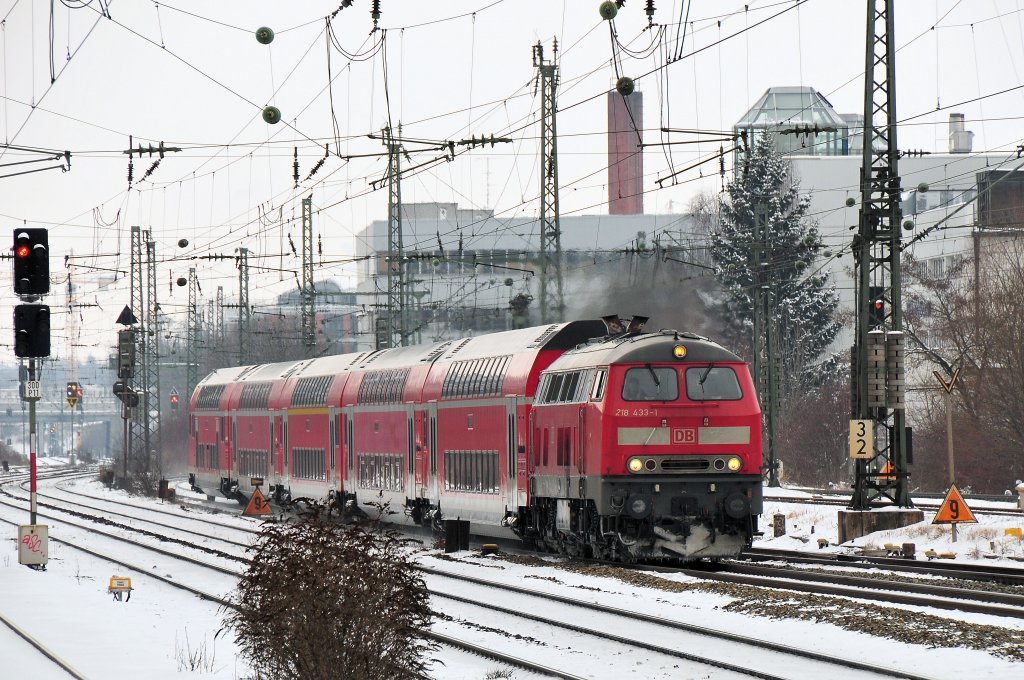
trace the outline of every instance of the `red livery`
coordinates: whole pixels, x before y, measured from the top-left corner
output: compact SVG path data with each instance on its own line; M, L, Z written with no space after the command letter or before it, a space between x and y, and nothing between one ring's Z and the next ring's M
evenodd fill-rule
M550 551L623 560L657 557L731 557L750 544L761 509L761 414L746 363L709 339L676 331L644 332L641 316L625 327L613 316L604 321L580 321L504 332L434 344L218 370L205 377L190 399L190 453L193 487L245 499L251 491L250 478L259 477L273 498L331 498L356 511L384 501L404 509L409 522L437 524L442 518L469 519L476 533L498 535L514 532L528 543Z

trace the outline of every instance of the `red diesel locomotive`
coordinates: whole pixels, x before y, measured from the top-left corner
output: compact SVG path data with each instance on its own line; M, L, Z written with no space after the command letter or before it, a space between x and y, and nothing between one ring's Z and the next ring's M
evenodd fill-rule
M746 363L708 338L674 331L643 332L643 317L635 317L626 328L615 316L603 321L577 321L419 346L217 370L200 382L191 398L189 446L193 488L246 499L252 477L260 477L274 498L333 498L349 509L368 511L382 501L404 509L408 521L426 525L447 518L469 520L475 533L501 536L513 532L526 542L554 552L626 560L657 557L700 558L734 556L751 541L761 509L761 415Z

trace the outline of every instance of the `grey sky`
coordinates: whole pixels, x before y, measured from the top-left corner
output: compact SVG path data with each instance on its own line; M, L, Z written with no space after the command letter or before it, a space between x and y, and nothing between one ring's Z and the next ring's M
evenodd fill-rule
M99 292L91 279L109 269L128 270L127 241L131 224L152 229L158 243L161 281L179 277L196 265L205 300L221 285L232 298L237 277L232 265L187 257L232 253L240 244L254 252L252 264L295 269L286 235L298 240L299 200L312 193L325 262L318 274L345 280L355 232L385 215L386 191L370 192L369 182L384 175L384 159L368 157L343 162L332 154L314 176L293 189L292 148L299 146L301 179L324 154L324 143L336 151L327 88L325 18L340 2L172 1L168 4L130 0L108 2L113 20L99 17L100 1L56 3L53 52L57 82L50 86L49 2L0 0L2 67L0 137L18 145L72 151L71 172L50 171L0 180L0 214L7 225L49 226L54 275L63 275L63 256L74 250L81 303L99 301L103 309L83 313L82 351L105 356L113 339L114 318L129 296L123 283ZM384 51L354 62L332 47L333 102L343 154L374 154L383 148L365 135L379 132L390 116L406 137L443 140L482 134L510 135L515 143L473 151L403 181L404 201L444 201L493 208L501 215L533 215L537 208L536 115L530 47L541 39L549 56L554 36L560 44L559 142L563 213L605 212L605 105L603 94L614 81L608 25L597 14L598 1L452 0L441 2L382 0L389 85L385 96ZM693 1L681 60L636 81L645 94L646 142L658 140L657 127L728 129L767 87L808 84L823 92L839 112L861 112L865 4L843 0L737 2ZM948 111L942 107L1022 85L1024 26L1020 0L912 0L897 3L898 103L900 147L945 151ZM1021 140L1016 113L1024 102L1024 88L951 109L966 114L978 150L1011 152ZM654 180L669 172L669 159L654 147L645 154L646 211L682 211L695 192L720 188L716 162L658 190ZM362 53L374 43L369 0L357 0L332 23L340 45L349 53ZM615 22L621 41L641 50L652 40L641 0L630 0ZM182 146L141 183L151 159L135 159L133 189L127 191L128 134L138 143ZM254 301L295 286L290 272L253 272ZM622 55L625 73L638 77L664 64L661 54L638 60ZM183 319L186 289L160 290L165 312ZM673 149L677 169L718 149L717 144ZM675 25L680 18L680 1L658 0L656 22ZM279 107L287 124L264 125L259 112L267 102ZM252 32L264 24L278 32L271 46L259 45ZM63 354L62 310L55 309L54 353ZM63 305L63 286L55 285L48 304ZM272 226L259 215L281 213L286 223ZM781 15L738 36L729 37L781 11ZM674 47L677 28L666 26L666 41ZM173 245L183 236L192 242L185 251ZM2 161L24 160L10 151ZM413 163L433 156L412 153Z

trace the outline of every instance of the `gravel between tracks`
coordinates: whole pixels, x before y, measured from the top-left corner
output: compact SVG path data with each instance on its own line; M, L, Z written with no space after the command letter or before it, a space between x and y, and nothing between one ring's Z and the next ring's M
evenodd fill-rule
M992 625L959 621L952 627L949 618L873 604L869 608L845 598L787 592L747 585L700 581L688 582L673 581L654 573L605 565L591 565L569 560L547 560L537 557L505 554L497 558L521 565L553 568L583 575L607 577L635 586L676 593L703 592L735 598L721 608L725 611L774 619L796 619L831 624L846 630L933 648L968 648L987 652L1000 659L1024 663L1024 631Z

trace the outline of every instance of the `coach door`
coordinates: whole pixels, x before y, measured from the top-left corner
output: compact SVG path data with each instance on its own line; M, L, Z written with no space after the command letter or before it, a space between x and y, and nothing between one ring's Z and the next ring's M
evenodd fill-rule
M406 463L405 470L403 474L405 481L403 488L407 498L416 498L415 477L416 449L417 436L416 429L416 414L414 402L408 402L406 405L406 433L407 437L406 458Z
M438 440L437 415L437 401L430 401L427 410L429 423L428 434L429 468L428 497L434 499L439 498L438 468L439 444Z
M274 417L273 432L272 467L275 477L279 477L283 472L283 463L282 444L283 440L282 417L279 415Z
M328 466L328 473L327 477L328 485L330 485L338 479L337 468L337 463L340 434L340 420L336 410L332 408L328 408L329 439Z
M506 397L506 427L507 431L506 444L507 448L506 463L506 474L504 486L506 487L506 501L509 507L515 507L517 503L517 429L516 425L517 413L517 397Z
M414 468L414 490L416 497L426 497L427 489L426 490L428 475L427 466L429 462L429 418L427 410L422 410L414 413L415 427Z
M579 406L577 434L575 441L575 451L574 455L575 471L578 476L577 492L579 498L585 497L586 493L585 487L586 483L584 474L585 470L585 443L586 439L585 428L586 403ZM571 498L573 489L570 486L568 494Z
M354 406L349 406L344 408L344 435L345 449L344 447L346 472L344 486L346 492L354 495L356 487L354 437Z

